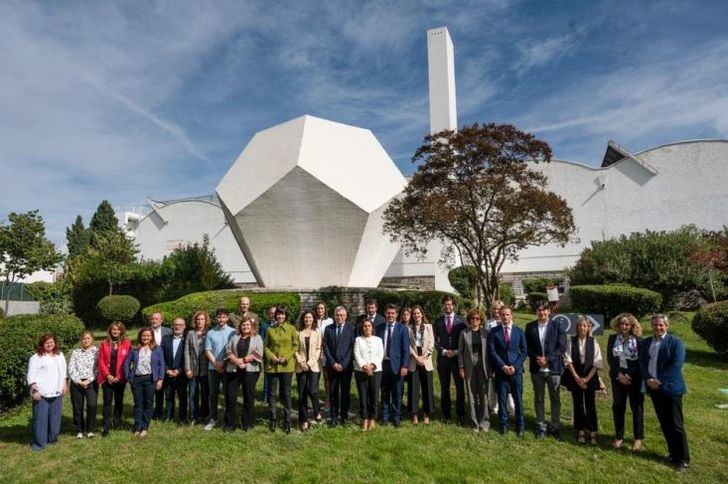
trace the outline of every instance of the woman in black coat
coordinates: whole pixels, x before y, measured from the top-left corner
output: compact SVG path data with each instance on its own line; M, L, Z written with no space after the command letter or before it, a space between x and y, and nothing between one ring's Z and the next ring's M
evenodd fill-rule
M617 333L610 336L608 340L607 353L607 358L610 368L609 372L613 395L613 402L612 409L615 428L614 448L622 447L624 437L625 417L627 400L629 400L633 418L633 432L634 442L632 446L632 451L641 451L643 447L642 442L644 435L643 415L644 401L644 396L641 390L642 382L638 359L642 338L642 328L636 317L629 313L623 313L613 318L610 325Z

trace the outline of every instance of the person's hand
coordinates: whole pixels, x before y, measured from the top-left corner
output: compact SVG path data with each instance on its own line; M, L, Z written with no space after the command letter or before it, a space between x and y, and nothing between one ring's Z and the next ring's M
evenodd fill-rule
M155 385L155 387L157 391L161 389L163 384L162 380L158 380Z
M400 376L402 377L406 377L408 373L408 368L406 367L404 367L400 369Z
M333 366L334 370L338 372L342 372L343 370L343 368L341 364L337 363L336 362Z
M543 356L540 356L536 359L538 366L542 368L547 366L548 362L547 358Z
M40 392L36 390L32 393L32 397L33 401L40 401L42 397L41 396Z
M186 373L186 375L188 379L192 379L193 377L193 372L191 370L187 370Z
M111 375L107 375L107 381L110 385L111 384L115 383L115 378Z
M630 385L632 380L631 379L628 375L620 373L617 378L617 380L620 384L625 385Z
M448 358L452 358L454 355L454 350L446 350L446 355Z
M464 368L460 368L459 371L460 377L461 379L465 379L465 377L466 377Z
M243 360L246 363L248 363L254 360L254 357L252 355L248 355L244 357Z
M171 377L174 377L174 370L168 369L167 371L166 369L166 374Z
M223 373L223 363L220 361L216 360L214 364L215 368L218 373Z
M238 363L237 361L236 365L241 370L246 368L247 364L244 360L238 360Z
M656 390L660 388L660 383L657 379L651 378L646 381L647 386L652 390Z

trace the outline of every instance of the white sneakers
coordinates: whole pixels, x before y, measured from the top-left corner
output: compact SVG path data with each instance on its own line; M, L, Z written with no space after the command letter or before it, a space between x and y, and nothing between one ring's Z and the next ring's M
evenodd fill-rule
M87 438L93 438L95 436L93 432L89 432L88 434L87 432Z
M82 439L83 437L83 433L79 432L78 434L77 432L76 438L78 439Z
M212 430L215 426L215 422L214 420L210 420L205 426L204 428L207 432L208 431Z

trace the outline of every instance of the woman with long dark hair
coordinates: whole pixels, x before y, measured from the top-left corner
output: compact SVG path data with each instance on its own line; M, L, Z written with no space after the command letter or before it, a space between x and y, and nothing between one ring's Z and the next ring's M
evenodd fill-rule
M28 364L27 381L33 402L32 407L32 450L41 450L48 444L55 444L60 432L63 396L67 393L68 389L66 379L67 365L63 354L60 350L56 336L52 333L45 333L40 339L35 352L31 357Z
M322 351L322 335L317 329L315 315L310 311L304 311L299 319L298 329L299 333L299 348L295 355L297 360L296 375L298 391L299 417L299 424L302 430L307 430L309 425L308 420L308 399L311 403L318 423L321 421L320 408L318 392L320 369L319 362Z
M276 425L276 414L278 399L283 403L284 411L284 417L283 428L285 433L290 433L291 395L291 383L296 364L295 356L299 349L299 336L297 331L287 320L287 311L283 306L277 306L275 313L275 322L268 330L264 346L266 371L270 376L270 383L269 406L270 411L269 428L271 432L275 431Z
M164 355L161 346L157 345L154 338L154 333L152 327L144 327L138 332L136 344L132 349L126 359L124 366L124 373L131 386L134 400L134 406L135 436L143 437L147 435L149 426L152 418L155 392L162 388L165 371Z
M418 424L420 394L422 397L422 406L423 420L425 424L430 424L430 417L434 412L433 368L432 357L434 349L434 335L432 326L429 322L421 306L415 305L412 309L412 319L409 328L410 354L409 371L408 375L411 379L409 389L408 399L413 424Z

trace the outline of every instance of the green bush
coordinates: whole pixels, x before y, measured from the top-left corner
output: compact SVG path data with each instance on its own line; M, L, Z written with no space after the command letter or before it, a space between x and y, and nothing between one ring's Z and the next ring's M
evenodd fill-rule
M442 305L441 300L446 295L452 296L455 302L457 312L463 314L470 308L465 306L465 300L458 296L442 291L399 291L373 290L365 293L365 299L375 298L378 302L379 312L383 314L385 304L392 303L399 307L419 305L422 307L429 321L431 322L442 313ZM351 315L353 319L357 315Z
M42 281L26 284L26 288L35 301L39 302L40 306L40 314L73 314L73 303L71 295L71 287L69 282L65 281L60 281L52 283Z
M53 332L57 337L62 351L67 354L78 341L81 333L84 329L83 323L77 317L70 315L18 315L9 317L0 321L0 388L0 409L6 409L20 402L28 395L26 381L26 377L29 358L34 352L41 336L47 332Z
M544 301L548 302L548 297L547 293L543 292L529 292L526 297L527 302L530 309L534 311L536 310L536 306L539 302Z
M508 283L500 283L499 286L499 299L505 304L511 307L513 307L515 303L515 296L513 290L512 284Z
M556 285L556 281L550 278L538 277L540 278L529 279L523 280L522 283L525 293L546 293L546 287Z
M724 357L728 357L728 301L722 301L704 307L697 311L693 318L692 325L693 330L702 338L719 354Z
M475 300L476 296L477 274L476 267L469 265L457 267L448 272L448 279L451 285L457 292L461 296L466 299Z
M658 311L662 304L662 297L660 293L648 289L614 284L616 285L590 285L572 286L569 291L574 310L586 313L603 314L607 321L621 312L630 312L638 318Z
M217 308L224 308L232 313L238 311L240 298L244 295L249 297L251 304L250 310L265 318L268 308L277 305L283 305L288 309L290 321L296 320L300 311L300 297L295 293L278 292L274 293L254 293L241 290L221 290L217 291L207 291L188 294L178 299L148 306L142 309L142 316L146 322L154 311L163 313L165 321L171 321L179 316L189 323L193 314L197 311L208 311L212 316Z
M140 302L132 296L126 295L109 295L101 299L98 303L96 309L105 326L115 321L121 321L128 325L133 321L140 308Z

